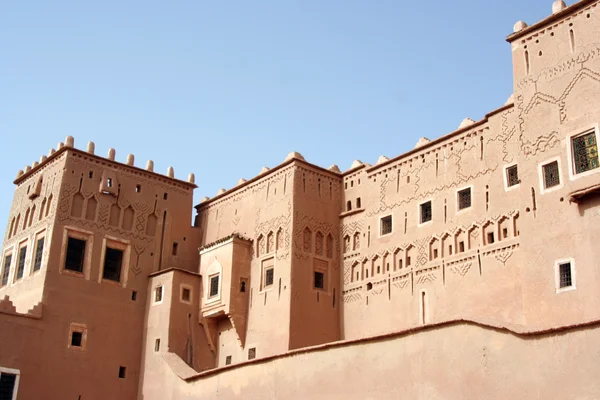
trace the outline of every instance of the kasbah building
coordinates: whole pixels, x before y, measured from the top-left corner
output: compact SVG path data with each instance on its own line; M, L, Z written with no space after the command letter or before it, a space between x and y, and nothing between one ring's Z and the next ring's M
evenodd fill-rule
M170 167L166 175L156 173L150 160L145 168L136 166L132 154L119 163L112 148L106 158L95 154L93 142L84 151L76 148L72 137L17 175L16 188L3 245L0 272L0 399L30 400L165 399L600 399L600 231L600 168L598 152L600 112L600 0L582 0L568 7L563 1L553 2L551 15L530 27L519 21L508 39L513 53L514 93L506 104L477 121L465 119L456 131L431 141L422 138L414 149L391 159L381 156L373 166L356 160L348 171L312 165L293 152L281 164L193 206L194 175L179 181Z

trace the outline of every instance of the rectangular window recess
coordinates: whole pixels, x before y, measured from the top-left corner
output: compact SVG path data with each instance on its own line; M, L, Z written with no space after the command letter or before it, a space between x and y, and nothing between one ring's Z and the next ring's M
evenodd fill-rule
M83 332L74 331L72 332L71 341L71 346L74 347L81 347L82 345Z
M392 215L381 218L380 223L380 234L381 236L386 235L392 233L393 226L392 225Z
M44 246L45 238L43 237L38 239L36 246L34 262L33 269L34 272L40 270L42 262Z
M10 255L5 256L3 268L1 286L3 286L7 285L10 272L10 270L12 259L12 254L8 254Z
M23 278L27 251L27 246L23 246L25 247L20 248L17 269L17 274L16 278L19 279Z
M106 247L103 275L103 279L120 282L121 278L121 273L123 257L123 252L122 250Z
M69 237L67 245L67 251L65 263L65 269L68 270L78 272L83 272L85 252L86 246L86 241Z
M226 365L230 365L232 362L232 356L226 356L226 359L225 363Z
M315 273L314 271L314 287L318 289L324 289L324 274L325 273L316 271Z
M517 165L513 165L515 166L511 166L506 169L507 184L508 188L519 184L520 182L518 174L518 169Z
M274 268L269 268L265 270L265 286L267 287L273 285L274 281Z
M420 205L420 223L422 224L428 222L432 220L432 205L431 200L427 202Z
M164 287L160 286L155 289L155 297L154 299L155 303L161 302L163 297L163 288Z
M256 348L250 348L248 352L248 359L251 360L256 358Z
M160 340L158 337L155 341L155 346L154 350L155 352L159 352L160 350Z
M182 291L182 300L185 301L189 302L191 298L191 290L188 288L183 288Z
M178 251L178 244L177 242L173 242L172 247L172 255L175 256L177 255Z
M210 288L209 297L213 297L218 295L219 291L219 275L217 275L210 278Z
M121 379L125 379L126 377L126 367L124 366L120 366L119 368L119 372L118 377Z
M471 206L471 188L467 188L458 192L458 209L461 210L472 207Z

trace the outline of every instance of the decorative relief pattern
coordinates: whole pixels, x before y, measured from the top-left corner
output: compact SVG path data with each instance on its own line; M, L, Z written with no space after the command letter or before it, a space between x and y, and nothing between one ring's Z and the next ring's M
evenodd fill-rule
M472 262L466 262L464 263L460 263L450 268L450 271L455 274L460 276L463 277L468 273L472 266Z

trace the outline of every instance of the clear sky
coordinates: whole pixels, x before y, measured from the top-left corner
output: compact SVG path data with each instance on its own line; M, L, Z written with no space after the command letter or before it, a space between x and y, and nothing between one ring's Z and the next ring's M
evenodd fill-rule
M336 163L345 171L355 158L373 164L381 154L392 157L411 149L420 137L435 138L455 130L465 116L477 120L505 103L512 91L511 47L504 41L516 21L536 22L551 14L552 0L454 1L349 0L143 1L54 1L0 1L0 130L3 143L0 164L0 226L5 226L14 191L13 181L17 171L36 160L68 135L74 136L76 147L84 149L90 139L96 143L96 153L105 156L109 147L115 147L118 160L124 162L128 152L136 155L136 165L144 167L147 159L154 159L156 172L164 173L171 164L177 177L185 180L190 171L196 174L195 202L205 195L213 197L219 188L232 188L240 177L250 179L264 166L276 166L291 151L299 151L310 162L326 167Z

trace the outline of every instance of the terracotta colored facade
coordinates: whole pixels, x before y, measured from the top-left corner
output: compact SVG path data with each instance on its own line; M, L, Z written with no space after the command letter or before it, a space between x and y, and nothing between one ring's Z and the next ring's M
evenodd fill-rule
M107 158L96 156L92 142L85 151L76 149L71 137L24 171L19 171L0 264L0 382L21 399L70 399L355 398L479 399L484 398L600 398L600 386L592 373L600 364L600 270L598 262L600 165L598 154L600 106L600 0L582 0L568 7L561 1L554 2L551 16L530 27L519 21L508 39L513 53L514 93L506 104L477 122L465 118L457 131L432 141L422 138L413 150L392 159L382 156L373 166L356 160L348 171L311 165L298 153L290 153L283 163L199 203L192 226L194 175L184 181L154 172L152 162L139 169L130 154L125 164L116 161L112 148Z

